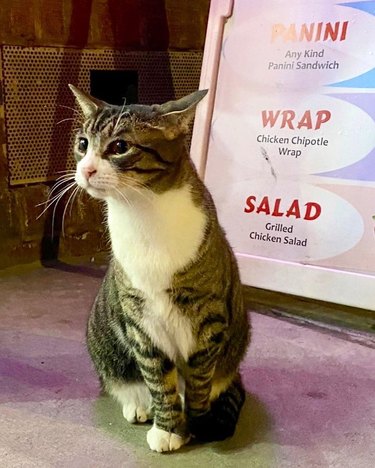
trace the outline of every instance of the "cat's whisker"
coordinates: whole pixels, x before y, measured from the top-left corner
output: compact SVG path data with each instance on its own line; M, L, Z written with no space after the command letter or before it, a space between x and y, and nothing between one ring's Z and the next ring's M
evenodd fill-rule
M52 196L53 191L55 191L55 190L59 189L58 188L62 190L63 188L62 186L61 188L62 183L58 185L60 185L60 187L56 186L49 194L47 200L36 205L36 207L48 204L54 201L60 194L60 192L57 193Z
M72 215L72 210L75 200L79 201L80 196L83 192L83 191L82 187L78 186L77 185L77 189L75 189L75 194L70 207L69 216L70 218Z
M76 198L77 202L80 203L82 202L82 196L85 192L83 188L81 187L79 187L79 189L77 193Z
M69 121L73 121L77 119L74 117L72 118L66 118L62 120L60 120L60 121L55 124L58 125L64 122Z
M60 171L56 171L55 174L62 174L72 172L70 173L75 173L75 170L71 169L65 169L67 170Z
M59 194L56 194L52 196L53 192L54 192L63 185L70 180L74 180L74 176L73 178L67 179L62 180L55 184L51 190L46 201L40 203L36 205L37 207L43 205L47 204L55 199Z
M62 174L76 173L74 172L77 170L73 169L66 169L64 170L55 172L55 175Z
M72 173L67 173L60 176L56 178L55 183L52 187L54 187L55 184L62 180L70 180L74 178L75 176L75 172L70 172Z
M56 201L55 209L57 205L66 192L70 190L74 185L74 182L67 187L63 188L58 194L53 197L54 198L47 201L49 202L47 205L43 210L38 216L36 219L39 219Z
M81 187L77 185L73 192L73 196L71 202L69 212L69 217L73 216L72 215L73 206L76 200L78 199L77 196L82 189Z
M37 206L43 205L47 205L37 218L38 219L57 201L69 190L74 186L74 183L70 183L67 187L62 188L60 192L59 192L51 198L49 197L46 202L41 203Z
M136 181L135 184L135 186L142 189L148 194L150 194L151 197L153 193L148 186L142 183L143 182Z
M59 180L52 186L50 191L50 195L54 192L55 192L57 188L61 187L63 185L68 183L75 182L75 178L74 176L70 176L70 177Z
M54 187L56 183L60 183L58 182L66 180L71 180L75 178L75 172L70 173L64 174L63 175L57 178L54 185L52 186Z
M80 187L78 186L77 186L70 195L66 204L64 208L62 219L62 233L64 237L65 235L65 228L64 230L65 216L70 202L72 199L72 205L73 203L75 194L76 194ZM71 212L70 210L70 214L71 216Z
M125 174L124 173L122 177L124 182L129 182L127 183L132 184L140 188L142 188L151 193L151 191L149 187L145 184L140 181L132 179Z
M52 216L51 235L52 240L54 237L54 229L56 210L58 205L60 201L63 197L75 184L73 183L66 188L64 189L63 190L60 197L57 200L54 207Z
M116 187L114 187L114 188L125 201L128 205L130 207L132 206L130 202L126 196Z
M126 187L132 190L138 194L143 197L149 202L151 202L151 197L147 195L140 190L138 189L133 185L129 184L130 185L126 185Z
M83 113L78 110L74 108L64 105L59 104L58 107L66 108L67 109L71 110L76 113L81 117L83 117Z
M65 178L65 179L74 178L75 174L75 170L74 172L68 173L60 176L55 180L58 181Z
M149 202L153 201L152 200L152 193L149 189L142 185L129 178L124 177L124 180L120 181L120 187L122 187L126 189L130 189L146 199ZM129 181L129 183L125 182Z

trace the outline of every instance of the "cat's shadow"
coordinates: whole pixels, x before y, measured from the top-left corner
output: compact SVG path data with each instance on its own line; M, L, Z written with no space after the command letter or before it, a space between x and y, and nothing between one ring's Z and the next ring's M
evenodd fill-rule
M247 393L246 400L242 409L236 431L233 437L220 442L214 442L203 444L193 440L187 445L181 448L178 452L180 453L196 451L202 451L206 447L211 451L222 453L238 452L240 450L261 442L266 442L270 440L271 429L272 425L270 416L264 404L253 394ZM145 447L145 438L146 432L150 427L150 425L132 425L125 422L122 416L120 406L110 398L106 396L102 396L95 402L94 409L94 416L96 425L108 432L113 436L129 443L134 447L139 446L140 449Z
M45 268L48 268L66 272L71 273L97 278L103 278L105 274L107 267L106 265L92 265L80 264L76 265L63 262L59 260L49 260L47 261L43 261L42 263Z
M213 444L215 450L219 452L224 452L237 451L239 450L257 443L268 441L270 438L270 434L272 426L271 417L265 405L253 394L247 393L245 402L243 406L234 436L221 442L217 442Z

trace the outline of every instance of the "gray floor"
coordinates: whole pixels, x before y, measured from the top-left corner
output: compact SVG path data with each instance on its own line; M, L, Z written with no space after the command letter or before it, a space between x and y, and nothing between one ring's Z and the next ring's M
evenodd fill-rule
M335 337L262 315L253 314L253 341L242 369L248 396L235 437L229 441L204 445L190 445L175 454L161 455L149 451L145 439L148 426L132 426L126 423L117 404L99 394L99 388L84 345L85 324L88 311L100 281L101 271L90 267L69 267L64 271L53 269L36 270L26 274L0 278L0 467L203 467L255 467L265 468L302 467L372 468L375 464L375 353L373 349Z

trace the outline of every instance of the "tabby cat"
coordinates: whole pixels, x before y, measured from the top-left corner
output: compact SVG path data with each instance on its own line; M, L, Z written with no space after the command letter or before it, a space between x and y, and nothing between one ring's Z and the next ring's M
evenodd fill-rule
M238 370L249 340L249 325L242 298L238 269L234 255L218 222L213 200L198 175L185 146L185 137L197 104L208 91L197 91L179 100L151 106L139 105L114 106L98 100L70 86L84 115L82 127L76 138L75 157L77 161L75 181L92 196L105 201L113 257L88 321L87 338L88 348L104 390L120 402L125 419L132 423L153 420L153 425L147 434L147 442L152 450L159 452L177 450L192 437L202 441L220 440L233 435L245 395Z

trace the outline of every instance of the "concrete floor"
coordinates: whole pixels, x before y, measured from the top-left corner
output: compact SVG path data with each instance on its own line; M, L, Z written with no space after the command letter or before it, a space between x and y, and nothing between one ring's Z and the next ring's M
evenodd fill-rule
M225 442L205 445L190 445L175 454L160 455L149 451L146 442L147 426L131 426L123 419L118 405L106 397L100 397L98 383L90 363L84 344L86 318L103 272L95 267L67 267L65 271L54 269L39 269L26 274L0 278L0 466L8 468L19 467L112 467L198 467L311 468L326 467L349 468L372 468L375 464L375 353L373 349L335 337L262 315L253 314L253 341L243 366L243 373L248 396L235 437Z

